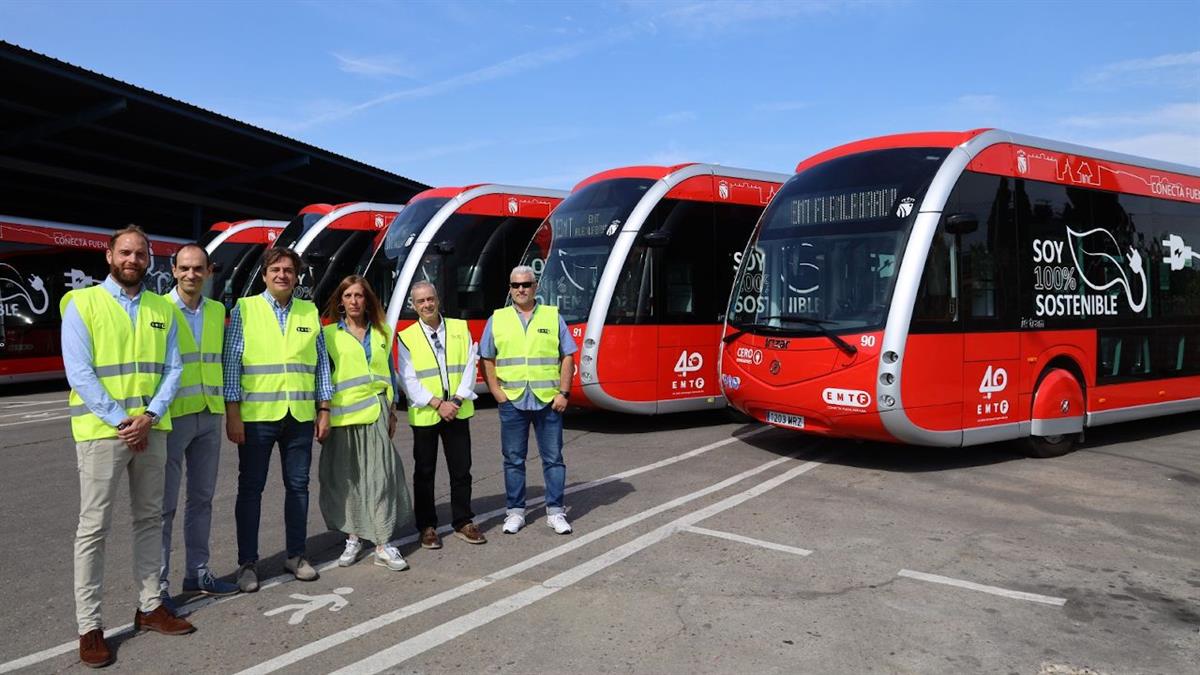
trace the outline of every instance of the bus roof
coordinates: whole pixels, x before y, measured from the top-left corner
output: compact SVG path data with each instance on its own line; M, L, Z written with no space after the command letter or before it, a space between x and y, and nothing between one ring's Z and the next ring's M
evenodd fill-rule
M641 178L658 180L682 168L696 163L689 162L670 166L650 165L639 165L610 169L593 175L583 180L573 187L571 191L575 192L588 185L602 181L623 178Z
M413 196L408 203L411 204L418 200L443 197L446 198L452 198L468 190L485 184L475 184L459 187L453 187L449 186L432 188L423 191Z
M27 243L56 245L71 248L106 249L113 231L109 229L4 215L0 215L0 240ZM186 239L162 236L147 232L151 244L162 245L167 253L173 253L184 244L191 243Z
M214 224L212 231L221 232L207 244L206 249L210 254L220 245L227 242L233 243L271 244L287 224L287 221L256 219L239 221L233 223L223 222Z
M894 134L860 140L827 149L800 162L796 168L796 174L817 164L840 157L876 150L911 147L927 147L950 148L960 145L990 129L982 128L963 132L940 131Z

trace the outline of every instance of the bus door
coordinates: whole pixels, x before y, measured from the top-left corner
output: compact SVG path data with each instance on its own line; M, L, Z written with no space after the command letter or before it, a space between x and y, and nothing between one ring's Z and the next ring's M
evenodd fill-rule
M1014 423L1028 418L1021 410L1021 393L1032 385L1021 381L1021 334L1017 329L1018 270L1016 246L1017 236L1013 206L1012 179L966 171L949 199L940 224L941 236L952 252L952 284L957 296L953 301L963 330L962 425L963 429Z

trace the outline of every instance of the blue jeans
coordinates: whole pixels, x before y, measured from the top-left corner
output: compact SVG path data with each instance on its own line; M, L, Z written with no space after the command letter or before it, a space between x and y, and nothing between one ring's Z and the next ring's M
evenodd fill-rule
M258 541L262 494L267 478L271 453L275 445L279 445L285 491L284 514L288 558L304 555L305 550L309 497L308 487L314 434L313 421L300 422L288 415L276 422L245 422L245 443L239 446L239 467L238 490L235 507L239 565L259 560Z
M545 484L545 500L547 516L565 512L563 501L566 473L562 453L562 415L547 405L539 410L529 411L518 409L509 401L498 406L501 429L501 437L506 493L507 511L524 514L525 504L525 462L528 450L529 427L532 423L537 440Z

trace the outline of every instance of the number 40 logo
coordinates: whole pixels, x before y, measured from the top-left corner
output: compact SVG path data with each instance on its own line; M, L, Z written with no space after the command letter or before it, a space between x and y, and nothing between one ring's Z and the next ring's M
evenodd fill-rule
M989 365L984 375L979 387L979 391L984 397L988 399L992 398L992 394L1001 392L1006 388L1008 379L1007 373L1005 369L991 366Z

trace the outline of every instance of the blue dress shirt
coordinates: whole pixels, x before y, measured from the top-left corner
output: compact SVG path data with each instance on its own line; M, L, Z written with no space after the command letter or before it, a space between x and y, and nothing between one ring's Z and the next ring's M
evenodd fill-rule
M90 411L115 428L128 416L128 412L113 399L104 388L96 374L93 359L92 340L88 328L72 301L68 303L63 313L61 340L64 365L68 381ZM182 371L182 362L178 346L176 322L172 323L167 335L165 370L156 392L147 408L160 417L165 415L178 387ZM133 298L128 297L117 282L110 275L101 284L129 315L131 322L135 322L143 291L139 291Z

